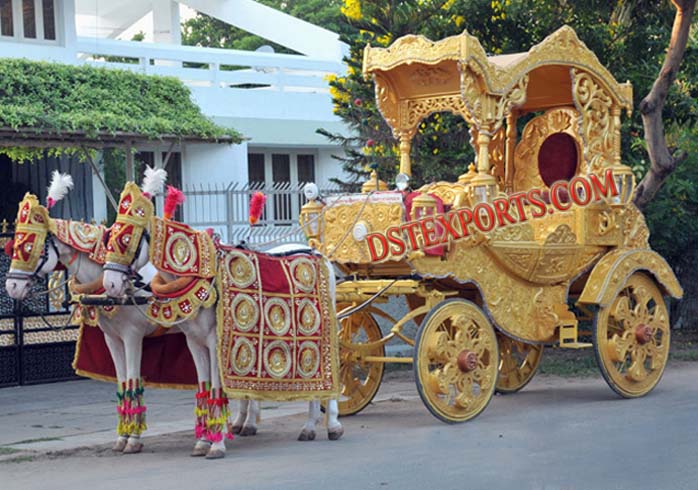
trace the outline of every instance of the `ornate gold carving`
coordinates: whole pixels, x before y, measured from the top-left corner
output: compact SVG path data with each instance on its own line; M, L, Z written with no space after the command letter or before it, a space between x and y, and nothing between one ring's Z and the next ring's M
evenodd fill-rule
M449 277L463 283L474 282L479 286L488 310L496 324L510 334L523 340L536 341L548 341L554 338L555 326L550 319L541 318L541 306L566 302L566 285L535 285L507 272L494 257L488 248L467 246L459 241L453 245L447 261L433 260L427 257L413 261L412 265L418 273L425 277L440 278ZM521 253L532 253L522 247ZM537 303L531 300L539 293ZM522 255L520 260L526 260Z
M421 66L414 69L414 70L409 76L409 78L415 85L423 87L444 85L449 81L450 75L448 70L438 67Z
M351 229L359 219L368 224L369 232L384 232L391 226L398 226L404 223L405 217L401 197L397 196L393 202L380 202L376 196L360 195L361 200L349 200L331 203L326 206L323 218L323 228L322 251L327 255L331 255L332 260L341 263L349 263L362 264L371 263L371 259L366 241L356 241L352 234ZM404 257L390 256L388 260L400 260ZM371 201L365 203L366 198Z
M466 107L473 121L478 128L480 133L485 133L491 137L500 129L505 118L510 114L512 109L523 104L526 100L526 93L529 79L528 74L524 74L502 95L493 95L487 92L483 93L482 84L477 81L483 74L478 64L469 64L461 73L461 94Z
M413 135L422 119L429 115L438 112L450 112L464 118L467 122L471 123L472 119L465 104L461 98L457 95L452 95L425 97L409 100L401 107L400 122L398 130L411 132Z
M581 120L580 135L584 142L584 155L586 163L585 173L600 173L604 167L612 165L614 161L614 142L616 135L613 124L614 120L612 113L613 99L603 86L586 72L572 68L571 72L573 80L573 96L576 108L581 114Z
M435 42L420 36L405 36L397 40L388 48L374 48L367 46L364 53L364 74L374 74L378 106L396 136L412 130L405 125L408 117L400 111L409 114L413 111L400 103L423 98L424 86L447 84L450 78L458 75L452 67L455 60L460 74L460 94L449 94L444 97L459 96L468 110L458 110L481 131L491 136L500 128L503 118L511 113L512 108L525 103L529 72L542 66L551 65L574 67L580 73L587 73L592 77L598 90L608 94L612 103L619 107L630 110L632 106L632 88L627 84L619 84L569 26L564 26L525 53L488 58L479 41L467 32ZM400 76L392 69L415 64L425 65L415 69L398 92L390 82L390 78ZM488 171L489 167L483 162L480 166ZM414 112L431 113L421 109ZM426 100L437 102L428 96Z
M576 236L568 225L564 224L557 227L554 232L549 235L548 236L545 241L545 245L562 244L576 244L577 240Z
M521 139L515 150L514 167L515 171L513 181L515 191L527 191L533 188L547 188L540 175L538 165L538 156L540 148L547 137L553 134L562 132L574 138L578 143L578 158L582 153L578 127L579 112L571 108L558 108L549 110L528 122L523 130Z
M439 197L442 200L443 204L451 206L457 203L462 203L465 197L465 186L461 184L442 181L425 185L418 189L418 192L425 193Z
M623 246L630 249L649 249L649 244L648 242L650 234L644 216L634 204L630 203L624 207L622 218L622 223Z
M667 293L673 297L680 299L683 295L683 290L670 267L662 257L652 250L639 250L617 249L605 255L594 268L578 301L583 304L597 304L601 306L608 306L627 279L634 272L643 270L650 272Z

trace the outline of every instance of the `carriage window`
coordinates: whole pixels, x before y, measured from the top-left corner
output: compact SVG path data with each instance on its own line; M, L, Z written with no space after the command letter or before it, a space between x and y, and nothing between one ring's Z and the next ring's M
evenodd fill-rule
M560 132L549 135L544 141L539 150L538 157L538 165L539 173L546 186L551 186L554 182L562 180L568 181L574 177L577 171L579 151L575 139L567 133Z
M23 0L22 5L23 18L24 36L26 38L36 38L36 14L34 0Z
M13 21L13 15L12 0L0 0L0 35L5 36L14 36Z

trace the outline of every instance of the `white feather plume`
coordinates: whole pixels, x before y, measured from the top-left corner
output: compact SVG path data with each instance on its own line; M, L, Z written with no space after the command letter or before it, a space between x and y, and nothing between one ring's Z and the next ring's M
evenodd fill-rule
M151 196L155 196L157 194L162 192L167 178L167 173L165 169L157 168L146 166L143 182L141 188L142 192Z
M53 170L51 181L48 188L47 203L50 208L52 206L57 202L63 199L74 186L74 182L70 174L62 174L57 170Z

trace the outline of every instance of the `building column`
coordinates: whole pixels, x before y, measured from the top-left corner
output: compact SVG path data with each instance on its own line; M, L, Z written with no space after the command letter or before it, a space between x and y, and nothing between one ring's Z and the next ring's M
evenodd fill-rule
M179 3L169 0L152 0L153 12L153 39L155 43L177 44L181 44L181 33L179 7Z

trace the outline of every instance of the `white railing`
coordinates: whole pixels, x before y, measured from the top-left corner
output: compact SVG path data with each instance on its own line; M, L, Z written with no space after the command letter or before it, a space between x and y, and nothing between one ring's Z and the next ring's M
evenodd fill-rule
M244 241L255 244L284 243L296 243L305 241L304 233L299 226L298 219L301 208L306 202L303 192L304 183L279 182L270 185L233 182L229 184L192 185L184 187L183 191L186 196L186 200L183 206L183 219L187 224L200 229L211 228L220 235L224 242L234 244ZM249 224L249 203L252 195L259 190L267 196L264 211L258 223L253 228ZM340 188L327 186L320 190L323 196L341 193Z
M174 76L191 85L262 89L282 91L327 92L328 86L325 77L329 74L338 74L344 71L343 63L337 61L320 59L297 55L175 45L90 38L78 38L76 46L76 62L130 70L140 73Z

